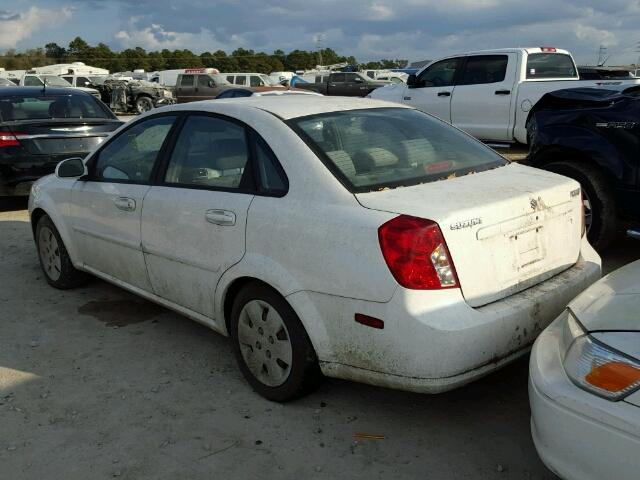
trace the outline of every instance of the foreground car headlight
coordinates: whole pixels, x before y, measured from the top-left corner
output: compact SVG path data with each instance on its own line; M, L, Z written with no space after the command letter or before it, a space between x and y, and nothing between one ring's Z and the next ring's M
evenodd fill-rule
M565 354L564 363L565 370L572 382L582 389L612 401L617 401L622 399L640 388L640 361L614 349L602 343L588 335L573 315L569 309L563 333L564 344L568 349Z

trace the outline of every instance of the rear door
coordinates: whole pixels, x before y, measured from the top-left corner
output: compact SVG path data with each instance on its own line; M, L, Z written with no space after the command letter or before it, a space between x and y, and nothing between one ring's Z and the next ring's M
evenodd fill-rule
M417 77L415 85L405 90L403 102L427 113L434 115L447 122L451 123L451 100L454 89L456 77L460 70L463 58L459 57L442 60L435 63L423 70Z
M185 118L166 162L159 172L157 182L146 195L142 218L142 242L147 269L155 294L188 309L213 318L213 296L217 282L222 274L241 259L245 251L245 228L248 210L254 195L253 175L249 163L251 152L246 127L225 117L193 112Z
M144 197L149 189L155 164L177 117L172 113L147 118L122 131L93 156L89 162L89 178L85 181L77 181L72 189L70 212L73 233L80 259L84 266L91 270L145 291L151 291L141 246L140 223Z
M477 138L484 140L505 141L511 140L510 127L514 120L515 110L512 106L512 101L515 101L515 84L517 72L517 53L512 53L495 55L480 55L467 57L452 95L451 104L451 123Z
M176 87L176 91L178 100L178 103L183 103L190 102L195 100L195 75L187 75L183 74L182 76L178 78L178 83Z

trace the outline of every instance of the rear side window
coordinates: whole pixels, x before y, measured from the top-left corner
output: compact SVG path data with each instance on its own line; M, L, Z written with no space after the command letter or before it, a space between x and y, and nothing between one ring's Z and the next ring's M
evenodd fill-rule
M332 82L341 83L345 82L345 74L343 73L338 73L334 74L331 74L329 80Z
M488 55L486 56L476 56L468 57L461 80L458 84L463 85L488 84L501 82L505 79L508 60L508 55Z
M246 85L246 76L236 76L235 79L235 84L240 85Z
M392 107L335 112L293 119L287 122L352 193L359 193L448 179L505 165L506 161L499 155L478 141L431 116L416 110Z
M235 123L215 117L200 115L192 115L187 118L183 126L170 158L164 180L166 184L226 188L240 188L244 172L249 156L249 151L246 138L245 129Z
M42 119L61 119L66 118L71 119L90 118L110 119L114 117L92 97L85 95L57 95L23 96L16 96L0 98L0 115L3 121L35 120Z
M106 181L116 181L132 183L148 183L158 154L176 118L173 114L165 116L156 117L141 121L119 135L99 152L93 175L96 179Z
M43 84L41 80L37 77L33 76L26 76L24 80L24 86L40 86Z
M183 87L190 87L194 85L194 76L192 75L183 75L181 79L181 81L180 85Z
M286 193L287 185L283 174L278 167L277 159L271 150L261 138L258 138L256 145L256 163L258 171L260 189L261 193L281 195Z
M572 59L569 55L556 53L536 53L528 55L527 64L527 71L526 75L527 79L562 78L575 78L577 75L574 63Z

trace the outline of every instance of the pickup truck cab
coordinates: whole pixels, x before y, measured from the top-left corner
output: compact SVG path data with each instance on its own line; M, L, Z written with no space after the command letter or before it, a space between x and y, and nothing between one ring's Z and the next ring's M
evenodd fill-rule
M390 82L377 81L355 72L335 72L324 78L319 82L296 84L296 88L310 90L324 95L335 96L366 96L376 89L386 85L390 85Z
M191 73L187 74L179 74L177 78L175 90L176 90L177 103L185 103L195 101L215 99L223 90L232 86L223 75L219 74L203 73Z
M558 89L640 83L640 79L607 81L599 80L582 81L570 52L550 47L535 48L515 48L470 52L437 60L429 64L414 76L409 77L407 84L396 84L375 90L369 96L373 98L407 104L438 117L452 124L483 141L506 143L528 143L526 125L531 110L544 94Z

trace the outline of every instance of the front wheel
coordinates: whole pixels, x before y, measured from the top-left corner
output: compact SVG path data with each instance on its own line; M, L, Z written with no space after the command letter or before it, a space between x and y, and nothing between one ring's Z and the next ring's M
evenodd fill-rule
M322 378L314 349L302 324L290 305L274 290L258 281L249 284L239 293L234 302L230 322L230 333L233 340L234 353L242 373L255 391L269 400L283 402L298 398L316 388Z
M584 219L587 237L589 241L596 250L602 251L612 242L616 235L618 224L617 210L612 190L607 180L601 171L590 165L572 161L564 161L551 163L545 166L544 169L569 177L579 182L582 188L585 218Z
M154 107L152 99L146 96L142 96L137 98L136 103L136 109L138 113L143 113L148 111L154 108Z
M48 283L54 287L60 289L70 289L85 283L88 278L88 275L74 268L73 264L60 235L57 229L48 215L44 215L39 220L36 227L36 241L39 259L43 272Z

